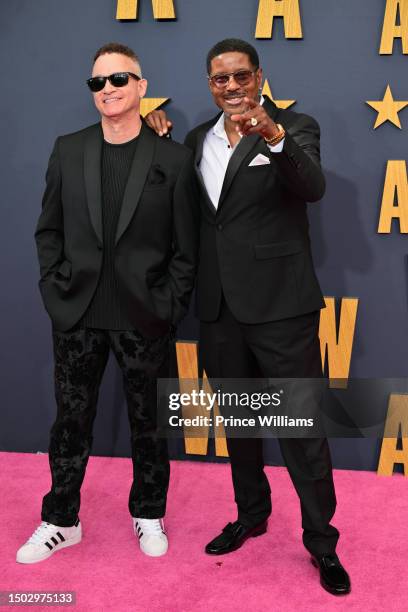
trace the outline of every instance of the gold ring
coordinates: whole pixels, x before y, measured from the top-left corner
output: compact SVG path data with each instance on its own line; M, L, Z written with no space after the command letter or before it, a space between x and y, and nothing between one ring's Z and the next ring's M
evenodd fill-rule
M251 126L256 127L258 124L258 120L254 117L252 117L250 121L251 125Z

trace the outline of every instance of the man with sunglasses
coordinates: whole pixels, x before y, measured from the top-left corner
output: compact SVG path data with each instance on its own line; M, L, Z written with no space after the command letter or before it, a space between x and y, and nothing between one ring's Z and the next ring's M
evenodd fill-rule
M128 501L134 532L144 553L153 556L165 555L168 544L163 522L169 478L169 465L166 441L158 437L156 425L156 385L158 376L169 376L169 357L174 345L174 327L186 313L195 275L197 247L194 180L190 151L183 146L160 138L141 121L140 102L146 91L147 82L142 76L140 64L134 51L123 45L111 42L96 53L91 77L87 82L101 117L100 122L73 134L58 138L49 161L42 212L37 225L36 238L41 273L40 290L53 326L57 417L51 431L49 453L52 485L42 504L42 523L17 553L18 563L37 563L60 549L80 542L82 530L79 518L80 492L92 443L92 430L100 384L111 348L122 371L131 435L133 480Z
M211 120L193 129L184 142L194 151L196 172L201 187L199 200L201 212L200 249L196 296L198 316L200 320L200 360L209 378L321 378L322 372L318 333L319 313L324 303L313 265L308 232L307 203L321 200L325 189L325 181L320 165L319 127L315 120L308 116L279 108L269 99L260 95L262 72L256 50L244 40L228 39L215 45L207 55L208 84L215 103L223 111ZM311 554L313 563L319 568L321 585L331 593L341 595L350 592L350 581L335 552L339 531L330 524L336 504L329 447L326 439L299 438L279 438L281 451L301 504L304 545ZM208 554L219 555L236 550L249 538L265 533L271 509L270 488L264 470L262 440L227 437L238 516L236 521L228 524L218 536L205 547ZM172 125L161 110L147 117L148 123L162 136Z

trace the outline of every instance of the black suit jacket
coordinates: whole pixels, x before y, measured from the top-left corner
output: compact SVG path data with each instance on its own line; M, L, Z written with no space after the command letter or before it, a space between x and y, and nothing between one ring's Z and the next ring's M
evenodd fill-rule
M146 336L153 337L165 332L171 324L176 324L185 314L194 282L197 257L197 222L195 181L190 151L182 145L160 138L143 123L122 204L116 235L115 250L115 263L121 300L129 321ZM68 330L79 321L90 303L98 282L103 257L101 179L101 154L103 139L102 126L98 123L75 133L58 138L49 161L43 205L35 235L41 272L40 289L45 306L56 330Z
M195 167L201 186L200 200L201 214L200 249L197 285L197 309L199 318L204 321L217 320L223 291L228 306L237 320L244 323L260 323L298 316L325 307L314 269L310 247L306 202L318 201L324 195L325 181L320 166L319 127L315 120L306 115L279 109L266 97L263 106L275 122L282 124L287 132L282 153L271 153L263 139L256 135L245 136L235 149L228 166L221 193L218 209L214 208L205 188L199 168L205 135L220 115L192 130L186 137L185 144L194 151ZM270 158L270 165L249 166L250 162L260 153Z

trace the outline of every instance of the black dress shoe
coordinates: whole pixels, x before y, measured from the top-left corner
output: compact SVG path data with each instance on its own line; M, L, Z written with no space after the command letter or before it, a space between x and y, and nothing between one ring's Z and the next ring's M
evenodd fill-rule
M324 555L311 557L312 564L320 570L320 583L325 590L334 595L345 595L351 592L351 586L349 577L346 571L341 564L336 554L328 554Z
M205 553L213 555L219 555L228 553L238 549L248 538L258 536L264 534L267 529L267 520L254 527L246 527L237 521L233 523L228 523L222 531L222 533L205 546Z

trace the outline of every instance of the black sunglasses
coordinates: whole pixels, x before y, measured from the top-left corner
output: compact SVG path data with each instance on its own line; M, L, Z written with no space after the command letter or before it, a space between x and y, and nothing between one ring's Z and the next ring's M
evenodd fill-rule
M211 83L218 88L222 88L226 87L232 77L238 85L243 86L248 85L252 78L252 76L257 72L257 68L255 71L245 70L241 70L233 73L223 74L217 74L213 76L209 76L208 78Z
M98 76L89 78L86 82L92 92L97 92L102 90L105 86L107 80L115 87L122 87L128 84L130 76L137 80L142 78L131 72L118 72L112 74L108 76Z

